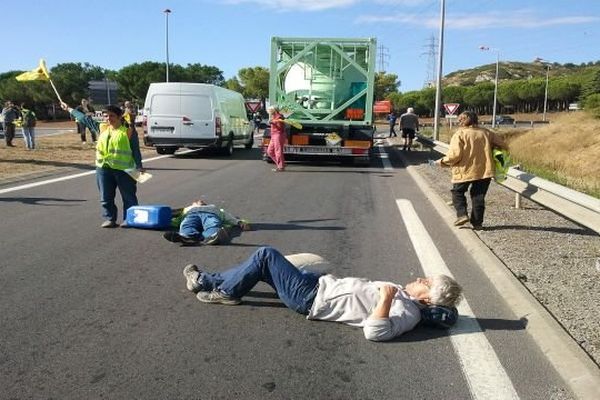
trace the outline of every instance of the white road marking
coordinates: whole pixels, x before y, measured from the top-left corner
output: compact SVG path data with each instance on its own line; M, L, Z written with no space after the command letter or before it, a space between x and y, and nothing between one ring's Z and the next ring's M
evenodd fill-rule
M385 170L389 171L394 169L393 168L389 159L389 157L388 153L384 151L384 149L383 144L378 144L377 146L379 154L379 158L382 159L383 167L384 165L384 170Z
M66 176L63 177L50 179L31 183L4 189L0 189L0 194L10 193L11 192L28 189L36 187L69 180L78 178L90 175L95 174L95 170L85 172ZM172 157L171 155L164 155L142 160L144 164L145 163L165 158ZM192 151L187 151L185 152L181 152L178 154L184 154Z
M473 399L478 400L489 400L494 399L503 400L519 398L513 385L497 357L495 352L483 333L466 299L463 299L458 308L461 317L457 323L450 331L450 338L459 360ZM408 232L411 241L426 276L438 274L452 275L433 242L425 227L419 218L410 201L405 199L397 199L396 202Z

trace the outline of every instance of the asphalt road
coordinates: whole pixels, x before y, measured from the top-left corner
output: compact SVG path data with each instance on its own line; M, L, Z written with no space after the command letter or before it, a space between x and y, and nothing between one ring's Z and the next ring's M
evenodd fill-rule
M93 175L17 191L0 194L1 244L0 272L0 398L115 399L197 398L202 399L476 399L474 386L483 386L491 398L505 398L494 373L505 374L516 398L529 399L570 398L563 385L525 330L525 322L515 319L502 298L426 200L394 154L390 155L393 168L379 159L369 167L291 164L285 173L272 173L270 165L260 161L259 151L238 149L232 158L198 156L193 154L145 163L154 179L138 187L141 204L184 205L201 196L253 222L254 230L234 239L230 246L180 247L164 240L158 231L129 229L102 230L97 190ZM286 253L315 252L333 262L331 273L341 276L358 276L406 283L423 274L409 234L412 227L404 224L396 200L407 199L432 239L426 245L435 247L454 276L463 284L467 300L477 319L469 321L484 333L468 330L456 331L467 342L478 335L491 349L477 348L474 357L464 358L447 331L419 328L390 343L373 343L365 340L360 329L333 323L308 321L283 306L267 286L260 286L237 307L201 304L186 288L181 269L191 261L207 269L221 269L247 258L258 246L271 245ZM490 352L500 362L496 372L477 355Z

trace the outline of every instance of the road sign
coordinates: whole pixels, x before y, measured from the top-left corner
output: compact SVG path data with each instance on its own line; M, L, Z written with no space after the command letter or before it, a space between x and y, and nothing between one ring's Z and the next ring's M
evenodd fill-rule
M453 115L458 109L460 105L459 103L445 103L443 105L447 113L448 114Z
M262 103L259 101L246 101L246 107L251 113L258 112L262 107Z

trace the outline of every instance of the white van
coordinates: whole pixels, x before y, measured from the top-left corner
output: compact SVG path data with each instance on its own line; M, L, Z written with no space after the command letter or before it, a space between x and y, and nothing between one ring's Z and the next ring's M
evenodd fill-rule
M179 147L185 147L193 149L210 147L220 149L224 153L231 156L235 145L242 144L249 150L253 145L253 131L246 112L244 98L240 93L210 84L192 83L151 83L147 93L143 112L144 118L144 144L154 146L159 154L173 154Z

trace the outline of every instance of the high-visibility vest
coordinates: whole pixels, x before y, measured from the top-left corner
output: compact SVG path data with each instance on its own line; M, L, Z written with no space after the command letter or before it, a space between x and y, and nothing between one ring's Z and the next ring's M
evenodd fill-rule
M100 125L100 133L96 148L96 166L99 167L107 166L113 169L122 170L131 169L135 167L135 162L133 158L128 132L126 127L122 125L116 129L112 128L109 124L104 123Z
M510 155L507 150L493 149L492 156L494 160L495 166L495 174L494 178L498 183L502 182L507 179L507 174L512 162Z

